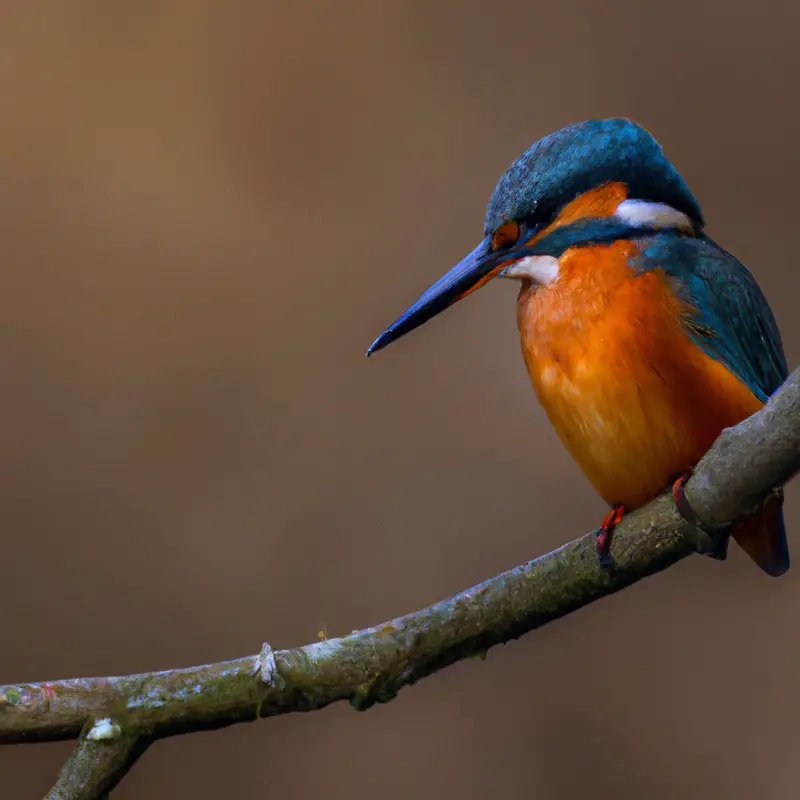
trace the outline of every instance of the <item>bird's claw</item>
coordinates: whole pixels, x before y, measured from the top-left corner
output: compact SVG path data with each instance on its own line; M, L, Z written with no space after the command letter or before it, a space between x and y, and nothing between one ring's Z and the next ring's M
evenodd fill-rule
M716 560L725 560L727 556L727 550L729 538L733 525L727 524L717 527L710 526L701 519L696 513L689 502L685 492L685 485L692 473L687 471L674 482L672 492L675 505L680 516L690 525L708 536L709 546L703 553Z
M600 527L596 532L596 549L599 562L602 569L608 571L613 570L616 565L611 550L611 545L615 528L623 518L626 508L622 505L615 505L611 511L606 515Z

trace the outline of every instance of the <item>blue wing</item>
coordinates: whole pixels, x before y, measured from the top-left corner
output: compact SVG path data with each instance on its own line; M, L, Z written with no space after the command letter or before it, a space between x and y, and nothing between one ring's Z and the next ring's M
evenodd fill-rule
M707 354L719 361L748 386L755 395L765 402L789 376L779 329L768 304L751 273L735 258L706 236L695 238L666 233L644 241L642 251L632 265L635 269L645 271L660 268L673 278L679 295L696 309L696 314L686 321L687 333Z

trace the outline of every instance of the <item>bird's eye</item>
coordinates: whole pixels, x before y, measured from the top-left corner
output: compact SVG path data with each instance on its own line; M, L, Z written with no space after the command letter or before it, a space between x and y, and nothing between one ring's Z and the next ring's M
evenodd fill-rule
M520 236L520 227L518 223L512 220L503 224L496 229L492 236L491 243L492 250L495 251L516 244Z

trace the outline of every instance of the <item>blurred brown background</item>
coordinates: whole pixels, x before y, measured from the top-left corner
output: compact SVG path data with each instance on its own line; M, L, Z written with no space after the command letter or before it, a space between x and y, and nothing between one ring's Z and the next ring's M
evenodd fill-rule
M515 285L492 286L373 359L364 360L365 346L424 288L477 243L489 194L502 171L530 142L567 123L594 116L631 115L654 131L705 207L711 233L755 271L783 328L791 366L800 356L796 215L798 108L792 96L800 63L800 6L775 0L742 15L725 2L451 2L98 2L4 2L0 35L1 475L3 649L0 682L160 669L254 653L264 638L278 648L312 642L322 627L333 636L421 607L573 538L595 526L605 509L555 438L528 385L515 330ZM698 558L525 638L404 690L395 702L360 715L344 706L158 743L125 780L114 798L494 798L790 798L800 787L798 703L800 568L772 582L734 548L726 565ZM0 748L0 798L41 797L71 747L63 744ZM790 541L800 559L800 491L788 491Z

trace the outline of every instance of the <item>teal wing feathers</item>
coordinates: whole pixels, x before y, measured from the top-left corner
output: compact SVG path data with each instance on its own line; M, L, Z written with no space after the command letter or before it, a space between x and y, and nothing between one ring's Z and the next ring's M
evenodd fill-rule
M696 310L686 321L687 333L708 355L722 363L743 382L764 402L781 386L788 374L780 333L770 308L754 278L740 262L707 237L694 238L671 234L663 234L642 242L640 254L634 259L633 268L644 271L662 268L673 280L676 292ZM778 577L790 568L790 560L782 509L783 497L774 497L757 517L737 527L733 534L737 542L767 574Z
M752 275L738 260L707 237L694 238L664 233L642 243L642 249L632 265L635 269L643 271L662 269L674 280L677 293L697 311L686 323L688 334L707 354L721 362L751 389L764 403L788 377L788 370L779 330L769 305Z

